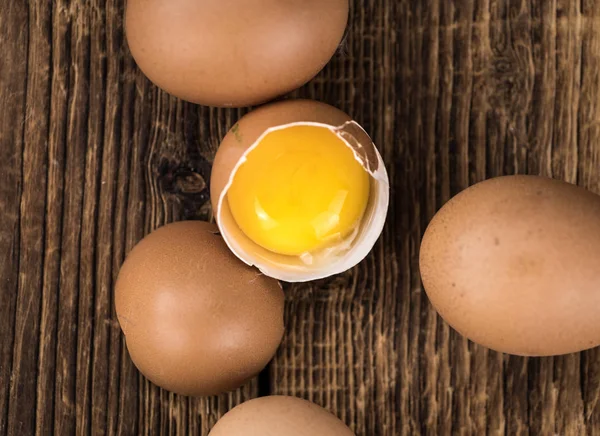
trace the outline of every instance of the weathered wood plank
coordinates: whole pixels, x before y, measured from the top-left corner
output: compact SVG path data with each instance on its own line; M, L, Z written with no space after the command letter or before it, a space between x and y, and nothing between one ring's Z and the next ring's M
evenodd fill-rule
M29 33L28 28L28 9L26 4L21 2L12 2L2 7L0 15L0 43L3 48L3 58L0 64L0 139L0 279L1 287L0 310L0 434L6 434L9 426L10 393L11 379L13 375L13 345L15 341L15 323L17 298L19 283L20 210L23 180L23 163L24 134L26 115L26 101Z
M109 418L118 410L116 398L109 395L116 376L113 371L117 364L111 365L113 356L118 359L118 348L111 346L114 339L120 345L120 338L112 334L119 329L113 318L112 288L114 283L113 266L114 249L113 244L116 232L115 220L121 134L123 111L123 103L121 92L123 87L119 77L122 72L123 54L121 46L123 40L121 15L123 11L118 2L106 2L106 10L101 4L95 5L97 12L93 17L94 28L98 34L97 58L105 60L105 64L100 64L100 72L104 74L105 79L101 85L105 87L104 116L103 126L99 129L103 133L101 153L101 165L98 203L110 207L102 207L97 211L96 266L95 274L96 292L93 319L94 325L91 394L91 428L95 434L114 434L116 429ZM102 90L98 88L97 93L103 95ZM116 352L111 353L111 347Z
M36 434L50 434L54 428L54 415L56 372L57 326L58 304L59 300L64 192L64 176L68 105L69 73L69 16L58 8L64 5L58 1L48 14L51 24L51 31L48 42L50 46L50 70L51 80L49 91L51 100L48 113L49 121L49 128L47 140L47 177L45 221L44 259L42 285L40 324L40 344L37 362L38 367L37 380L37 401L35 405Z
M68 14L70 37L70 62L60 68L69 68L68 103L66 126L63 215L62 225L61 268L58 301L58 314L56 370L55 414L54 431L58 434L75 434L78 429L77 413L81 411L78 392L81 382L78 372L78 319L80 286L81 248L90 244L82 238L83 201L85 186L84 180L88 137L89 95L89 16L83 4L58 2L54 12Z
M34 3L29 5L28 18L26 27L29 32L29 40L27 58L27 87L22 174L22 192L20 208L19 284L17 298L12 370L9 401L8 434L35 434L35 420L36 378L31 376L37 372L37 361L40 343L40 314L42 295L42 283L44 256L44 229L46 204L47 142L49 123L50 96L49 92L50 76L50 47L49 38L51 27L49 16L49 5L45 3Z

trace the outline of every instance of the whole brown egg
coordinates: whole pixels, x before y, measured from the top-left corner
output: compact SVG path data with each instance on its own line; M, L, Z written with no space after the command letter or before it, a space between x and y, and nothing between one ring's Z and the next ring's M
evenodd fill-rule
M213 106L245 106L263 102L293 90L308 82L328 63L342 40L348 20L349 0L201 0L128 0L126 15L126 33L130 49L138 65L151 81L173 95L192 102Z
M509 176L491 179L473 186L453 198L433 217L421 244L420 269L424 286L431 302L446 321L462 334L478 343L495 350L520 355L538 356L557 355L576 352L600 345L600 196L577 186L549 178L533 176Z
M299 398L287 396L269 396L250 400L239 405L224 415L211 430L208 436L354 436L352 430L330 412L315 404Z
M282 338L284 296L280 285L276 280L266 277L237 259L229 250L219 234L216 225L202 222L179 222L158 229L142 240L128 256L119 273L115 293L118 320L125 335L128 351L137 368L151 381L163 388L183 395L213 395L235 389L260 372L272 358Z

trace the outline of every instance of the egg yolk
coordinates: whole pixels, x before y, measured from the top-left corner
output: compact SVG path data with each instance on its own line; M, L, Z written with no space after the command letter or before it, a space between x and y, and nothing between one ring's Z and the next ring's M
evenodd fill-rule
M270 133L246 156L247 160L238 168L228 192L228 202L234 218L240 228L252 241L270 251L281 254L298 256L331 246L345 238L355 230L363 216L369 199L370 181L368 173L355 158L353 152L337 135L326 128L315 126L295 126Z

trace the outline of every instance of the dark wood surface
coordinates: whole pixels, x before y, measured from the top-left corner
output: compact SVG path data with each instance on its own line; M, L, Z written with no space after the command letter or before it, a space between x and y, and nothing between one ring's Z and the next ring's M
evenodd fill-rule
M266 372L238 392L216 398L187 399L159 390L139 376L128 357L113 308L113 285L124 256L145 233L171 220L211 218L207 189L211 161L220 139L245 110L216 110L181 102L160 91L144 78L129 55L123 32L122 0L2 0L0 12L0 435L104 435L205 434L220 416L240 401L268 393L299 395L327 407L362 436L414 434L600 435L600 350L544 359L510 357L486 350L463 339L437 317L420 286L417 249L428 221L443 203L470 184L497 175L519 173L551 175L600 193L600 0L354 0L348 39L325 71L294 95L323 100L348 112L372 134L387 163L392 185L392 202L386 230L371 255L351 272L317 283L287 286L286 333L281 349Z

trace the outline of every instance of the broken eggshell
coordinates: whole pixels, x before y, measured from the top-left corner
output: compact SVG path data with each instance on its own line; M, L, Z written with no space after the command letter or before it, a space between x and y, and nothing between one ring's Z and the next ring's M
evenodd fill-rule
M222 142L215 158L211 179L211 197L217 223L224 240L235 255L248 265L254 265L267 276L290 282L302 282L319 279L341 273L355 266L368 255L383 230L389 203L389 180L382 158L368 134L345 113L327 104L308 100L291 100L264 106L246 115L231 129ZM354 153L355 158L371 176L371 185L368 205L361 221L355 232L336 246L305 256L288 256L272 252L251 241L239 227L232 214L227 199L227 194L237 170L245 161L248 154L271 132L296 126L312 126L326 128L338 136Z

